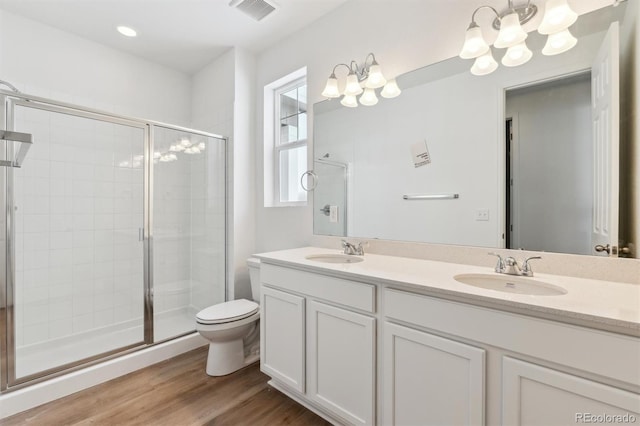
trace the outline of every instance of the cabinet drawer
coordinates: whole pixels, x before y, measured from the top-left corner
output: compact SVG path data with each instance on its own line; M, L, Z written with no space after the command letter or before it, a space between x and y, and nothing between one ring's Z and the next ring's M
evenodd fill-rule
M313 273L262 263L260 271L261 283L272 286L296 292L367 312L375 313L375 286L368 284L345 280Z

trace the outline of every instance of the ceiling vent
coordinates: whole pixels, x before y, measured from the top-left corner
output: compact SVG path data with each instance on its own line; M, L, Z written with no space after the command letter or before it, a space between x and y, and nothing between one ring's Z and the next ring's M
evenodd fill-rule
M270 4L264 0L232 0L229 5L236 8L252 18L257 21L260 21L275 10L275 7Z

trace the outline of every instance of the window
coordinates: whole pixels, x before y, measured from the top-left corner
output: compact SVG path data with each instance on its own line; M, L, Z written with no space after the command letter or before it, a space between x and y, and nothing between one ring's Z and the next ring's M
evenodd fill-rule
M307 169L307 102L306 69L302 69L284 78L265 87L265 206L289 206L306 205L307 193L303 190L300 180L302 175Z
M301 187L300 178L307 169L307 124L306 79L302 78L276 90L275 97L276 105L275 116L278 117L275 126L276 131L274 148L277 192L279 196L279 203L297 203L306 202L306 192Z

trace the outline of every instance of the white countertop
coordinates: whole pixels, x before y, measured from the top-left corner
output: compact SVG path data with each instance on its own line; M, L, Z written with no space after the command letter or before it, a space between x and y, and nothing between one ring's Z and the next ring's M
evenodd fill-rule
M453 277L459 274L492 274L504 276L493 271L493 260L488 259L486 267L372 254L365 254L363 263L336 264L307 260L306 256L318 254L338 254L342 251L313 247L299 248L254 255L266 263L290 266L349 279L373 283L389 284L415 288L433 295L494 308L627 334L640 336L640 285L536 273L534 264L534 279L562 287L567 290L567 294L551 296L538 296L508 293L475 287L458 282Z

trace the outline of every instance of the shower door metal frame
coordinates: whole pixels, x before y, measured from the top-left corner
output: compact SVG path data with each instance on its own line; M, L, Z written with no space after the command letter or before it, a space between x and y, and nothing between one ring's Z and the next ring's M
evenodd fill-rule
M14 122L13 109L15 105L23 106L143 129L144 170L143 175L143 281L144 302L143 311L143 340L126 346L16 379L15 372L16 353L15 336L15 248L13 182L13 169L4 166L0 172L0 180L5 182L0 188L6 207L0 214L0 222L4 220L6 237L3 246L5 253L0 259L0 321L0 393L15 390L101 362L149 347L165 341L154 342L153 289L153 182L154 178L153 145L154 127L158 126L204 136L222 141L223 146L225 190L224 199L228 200L228 177L227 156L228 138L219 135L165 123L125 116L31 95L0 90L0 120L4 121L5 130L14 130ZM225 202L224 229L224 251L225 301L228 297L228 202ZM6 144L4 150L0 148L0 160L4 156L12 159L13 151L13 144ZM195 331L175 336L168 340L195 333Z

